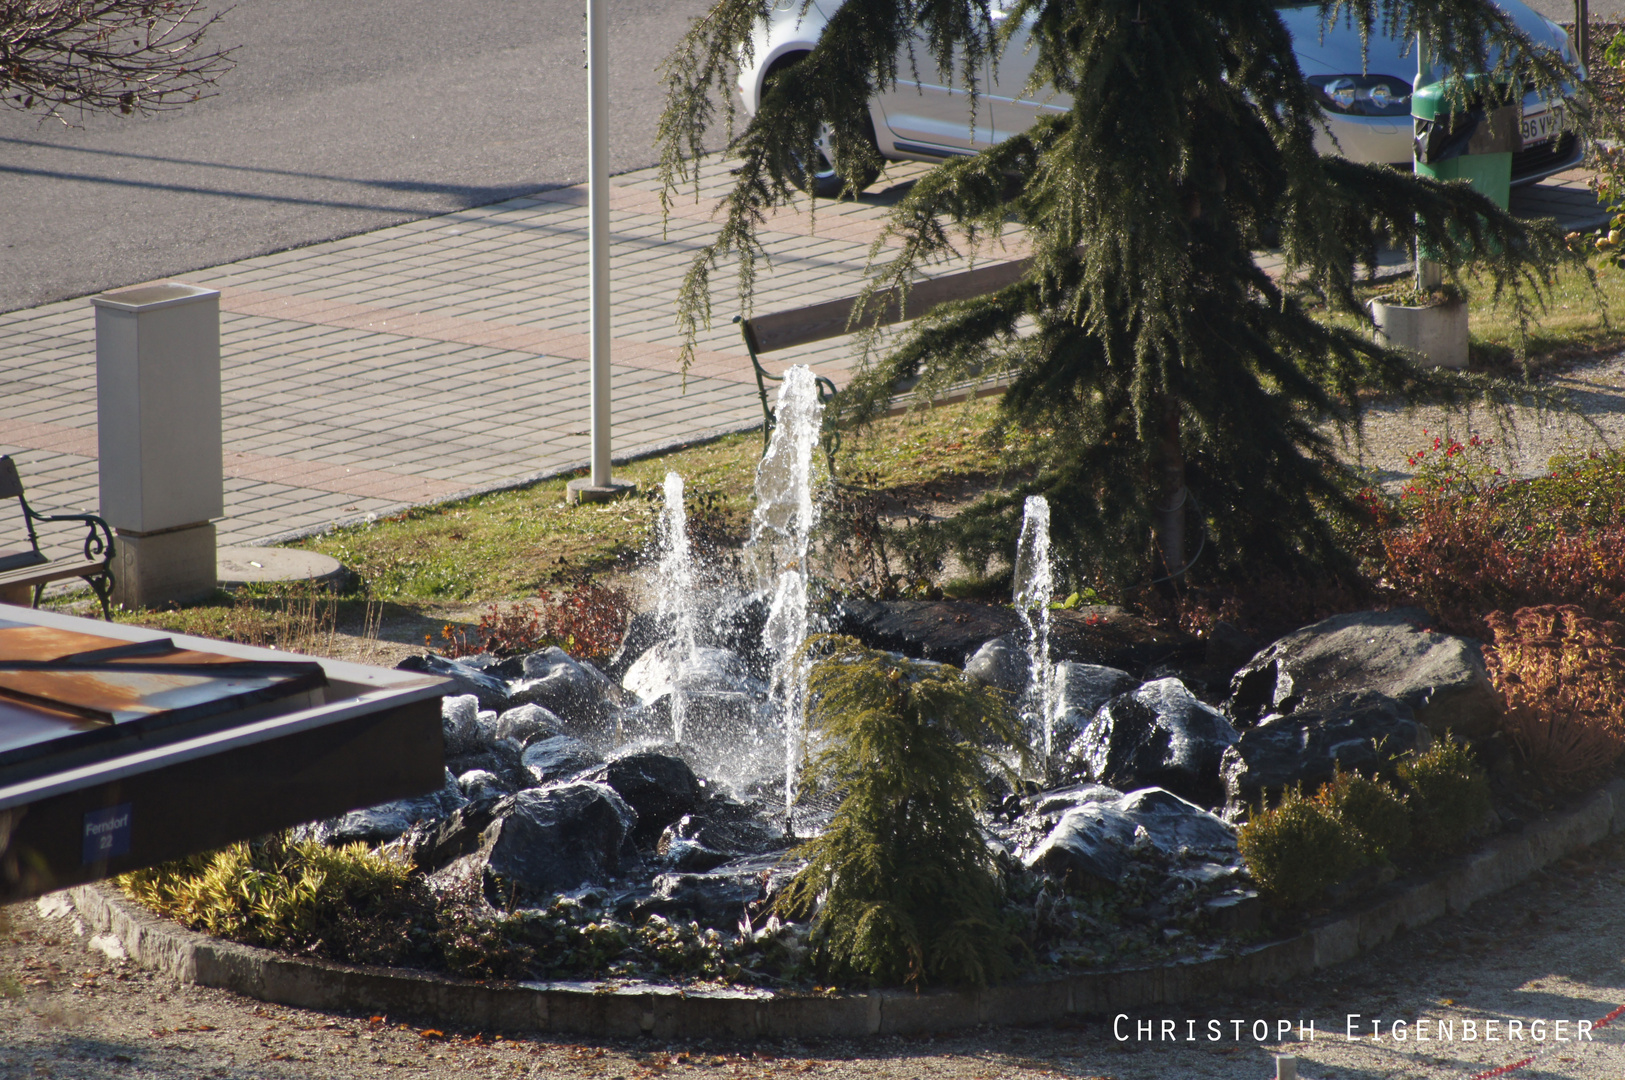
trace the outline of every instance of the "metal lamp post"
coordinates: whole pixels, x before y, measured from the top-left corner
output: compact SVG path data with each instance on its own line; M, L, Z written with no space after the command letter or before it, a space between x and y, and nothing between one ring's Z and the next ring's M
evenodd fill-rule
M633 484L612 480L611 446L610 321L608 164L605 143L608 88L607 67L607 32L602 0L587 0L588 134L590 286L590 407L591 457L589 477L567 482L567 498L572 502L607 502L632 490Z

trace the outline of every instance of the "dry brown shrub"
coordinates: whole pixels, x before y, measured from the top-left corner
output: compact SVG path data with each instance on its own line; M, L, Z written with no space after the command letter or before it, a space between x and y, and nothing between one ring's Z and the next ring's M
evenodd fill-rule
M1538 776L1555 788L1573 789L1588 786L1606 775L1625 750L1625 624L1589 617L1575 605L1544 605L1522 608L1510 614L1494 612L1484 618L1494 641L1485 651L1488 670L1506 705L1505 730L1510 741Z

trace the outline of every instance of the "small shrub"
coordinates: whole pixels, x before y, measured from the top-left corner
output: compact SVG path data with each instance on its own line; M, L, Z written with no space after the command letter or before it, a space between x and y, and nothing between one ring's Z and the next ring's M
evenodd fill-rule
M1355 829L1336 813L1327 801L1304 796L1299 789L1289 789L1274 808L1260 807L1239 831L1238 844L1249 871L1263 892L1282 907L1295 908L1311 904L1329 887L1346 878L1363 864L1365 841Z
M313 841L291 841L285 833L250 842L239 842L213 853L193 856L121 876L116 883L135 900L191 928L246 943L314 953L346 962L392 964L420 961L432 955L433 901L405 858L356 843L334 849Z
M1412 808L1414 835L1419 845L1437 851L1449 851L1459 847L1481 827L1491 807L1488 782L1466 746L1447 736L1440 739L1427 751L1401 762L1398 768L1399 777L1409 790L1409 802Z
M1625 624L1589 618L1575 606L1541 606L1521 609L1509 615L1498 611L1485 618L1494 642L1485 651L1487 669L1505 704L1504 730L1515 749L1534 772L1551 787L1571 790L1591 785L1607 775L1625 751Z
M1393 588L1424 603L1444 627L1483 637L1487 612L1551 604L1574 604L1596 616L1625 608L1625 455L1616 451L1552 459L1546 476L1510 481L1487 463L1490 443L1473 440L1466 444L1435 439L1435 447L1411 455L1418 472L1393 511L1377 526L1382 546L1381 575Z
M1356 773L1344 773L1339 770L1333 781L1322 786L1316 797L1358 835L1365 858L1371 860L1394 857L1410 845L1412 837L1410 811L1403 796L1386 780L1366 777Z
M871 650L848 638L824 637L809 641L808 655L820 655L809 676L809 729L825 748L810 765L810 779L841 800L823 835L802 845L798 852L810 861L780 896L780 910L793 917L813 912L814 961L826 975L843 982L919 985L935 981L981 985L1010 974L1018 942L1002 918L1000 884L978 818L984 786L1000 752L1020 745L1018 723L996 691L969 683L959 671Z
M455 658L483 652L502 657L522 655L555 645L577 658L601 662L612 656L620 644L630 617L631 601L624 591L581 577L542 592L540 604L517 604L505 610L493 604L471 633L448 625L441 629L447 655Z

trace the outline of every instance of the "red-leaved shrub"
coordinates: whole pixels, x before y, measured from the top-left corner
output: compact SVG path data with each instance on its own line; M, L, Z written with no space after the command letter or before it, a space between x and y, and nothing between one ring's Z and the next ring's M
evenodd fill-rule
M1484 651L1489 674L1506 703L1505 730L1509 740L1534 772L1554 788L1576 789L1590 785L1608 774L1625 749L1625 624L1588 617L1577 605L1525 607L1510 614L1495 611L1485 618L1494 642Z
M579 659L605 662L619 647L630 617L630 598L621 590L584 578L543 591L538 604L518 604L504 610L493 604L471 632L447 625L442 631L447 655L455 658L483 652L502 657L521 655L555 645Z

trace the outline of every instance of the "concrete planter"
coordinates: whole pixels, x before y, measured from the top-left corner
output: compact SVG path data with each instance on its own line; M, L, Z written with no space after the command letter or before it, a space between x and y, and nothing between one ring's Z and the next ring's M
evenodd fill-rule
M1460 300L1420 307L1388 303L1380 300L1372 300L1370 306L1375 326L1376 340L1383 345L1412 353L1422 366L1464 369L1468 361L1468 313L1466 303Z

